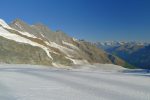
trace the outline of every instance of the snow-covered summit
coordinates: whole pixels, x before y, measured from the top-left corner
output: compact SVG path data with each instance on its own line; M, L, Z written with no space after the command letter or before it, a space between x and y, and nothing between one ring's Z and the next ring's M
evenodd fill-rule
M137 41L127 41L129 42L125 41L106 41L104 42L100 42L94 43L95 45L105 50L105 49L109 49L109 48L121 46L125 45L129 45L134 46L134 45L141 46L146 46L150 44L149 42Z

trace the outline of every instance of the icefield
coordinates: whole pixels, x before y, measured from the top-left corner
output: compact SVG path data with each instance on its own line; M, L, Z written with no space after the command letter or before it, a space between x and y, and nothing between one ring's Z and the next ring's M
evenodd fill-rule
M0 67L0 100L150 100L150 76L149 74L139 73L134 74L121 71L117 72L118 71L103 71L77 70L73 70L59 69L51 67L40 66L36 65L15 65L1 64Z

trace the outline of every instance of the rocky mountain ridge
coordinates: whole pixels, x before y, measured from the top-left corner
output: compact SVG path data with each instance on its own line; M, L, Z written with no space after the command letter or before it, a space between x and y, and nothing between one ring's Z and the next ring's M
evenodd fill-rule
M125 62L119 58L110 54L109 54L102 50L97 48L96 46L87 42L83 41L79 41L75 39L70 37L63 32L61 31L52 31L46 26L42 24L29 25L22 21L18 19L14 21L8 25L6 22L1 19L0 20L0 55L0 62L3 63L21 63L34 64L49 65L59 67L88 64L101 63L105 64L106 63L119 65L124 66Z

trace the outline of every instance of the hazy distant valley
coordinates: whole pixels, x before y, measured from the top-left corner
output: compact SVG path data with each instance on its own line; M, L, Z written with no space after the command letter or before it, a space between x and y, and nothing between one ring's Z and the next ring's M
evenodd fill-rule
M138 68L150 69L150 43L146 42L135 42L137 41L129 42L119 42L111 41L113 42L109 41L111 42L103 42L95 43L96 46L104 50L109 53L117 56L129 63Z

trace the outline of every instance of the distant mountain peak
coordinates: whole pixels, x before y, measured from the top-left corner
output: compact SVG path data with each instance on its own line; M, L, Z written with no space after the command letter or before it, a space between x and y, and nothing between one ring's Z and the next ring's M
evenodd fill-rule
M34 27L42 29L50 30L49 27L42 23L37 23L33 25L30 26L33 27Z
M18 18L16 19L9 24L24 24L29 25L27 23L22 20Z
M11 25L11 27L16 29L20 31L25 31L25 28L30 27L27 23L22 20L18 18L16 19L9 24L10 27Z

